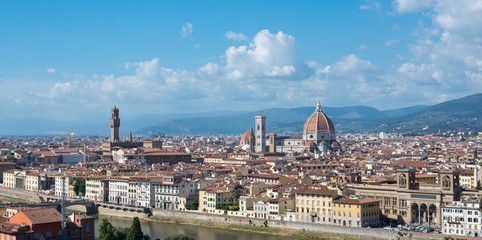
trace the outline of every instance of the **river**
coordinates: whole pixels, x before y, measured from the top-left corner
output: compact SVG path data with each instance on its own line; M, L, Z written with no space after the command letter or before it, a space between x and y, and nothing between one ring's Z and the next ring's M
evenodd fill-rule
M158 238L163 239L167 237L179 234L184 234L194 238L197 240L287 240L292 238L264 234L218 229L187 225L167 223L144 221L141 220L142 231L153 239ZM98 236L98 230L103 218L107 218L115 227L122 227L126 228L130 227L133 219L99 215L99 217L96 221L96 236Z

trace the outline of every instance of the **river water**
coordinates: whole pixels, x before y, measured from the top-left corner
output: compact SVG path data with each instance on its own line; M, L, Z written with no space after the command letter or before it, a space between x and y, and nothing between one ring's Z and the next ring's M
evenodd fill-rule
M244 232L210 228L178 224L143 221L141 220L142 231L153 239L158 238L163 239L167 237L179 234L184 234L194 238L197 240L287 240L291 238L255 233ZM116 227L130 228L133 219L99 215L98 219L96 221L96 236L98 236L98 230L103 218L107 218L112 225Z

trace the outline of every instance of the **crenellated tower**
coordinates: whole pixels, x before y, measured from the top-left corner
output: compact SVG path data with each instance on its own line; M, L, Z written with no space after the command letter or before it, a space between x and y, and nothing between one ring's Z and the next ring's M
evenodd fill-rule
M111 129L111 143L119 141L119 132L120 122L119 113L119 109L116 108L116 105L111 111L110 127Z

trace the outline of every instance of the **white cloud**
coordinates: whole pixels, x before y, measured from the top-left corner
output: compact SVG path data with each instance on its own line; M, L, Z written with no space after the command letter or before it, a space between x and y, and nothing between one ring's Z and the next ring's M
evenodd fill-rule
M74 81L44 84L36 90L37 94L27 97L19 95L24 103L36 102L40 105L68 102L72 105L76 100L79 107L87 106L94 99L106 103L133 104L132 111L148 111L154 109L175 112L224 110L239 106L246 110L275 106L299 106L314 103L319 96L323 105L336 106L364 104L381 108L400 107L417 104L427 104L482 91L482 55L481 42L482 30L477 27L482 25L482 21L477 14L481 12L475 2L473 6L456 6L447 0L424 8L400 4L399 14L413 11L407 9L428 9L433 25L421 25L415 32L416 39L408 45L411 53L397 54L395 63L387 69L383 69L367 59L363 59L354 54L349 54L324 65L313 61L307 62L301 58L294 36L281 32L260 31L251 39L239 33L226 34L227 39L247 41L244 45L228 47L219 61L214 60L192 71L161 66L158 58L139 62L125 64L126 68L135 68L135 73L118 76L111 74L85 77L69 74ZM392 39L385 42L386 47L398 43L398 39ZM192 32L192 25L184 25L185 32ZM368 45L362 44L357 50L368 49Z
M49 68L45 71L48 71L46 72L52 74L56 72L54 68Z
M73 91L75 87L74 83L68 82L65 82L61 83L55 83L48 91L39 93L34 93L39 97L51 99L58 99L65 96Z
M395 3L396 10L397 10L401 13L408 13L420 11L429 7L435 3L437 1L433 0L396 0Z
M358 46L357 49L359 51L365 50L369 49L369 46L365 44L362 44Z
M385 46L390 46L399 42L400 41L396 39L393 39L389 40L385 42Z
M278 77L282 76L294 79L304 74L310 74L310 68L301 59L295 42L295 38L280 31L274 35L267 30L262 30L255 35L252 42L248 45L244 45L237 47L232 46L227 50L225 55L226 59L226 67L227 75L236 79L243 77L247 78L266 77Z
M188 22L182 26L181 31L181 37L184 38L188 37L188 36L192 35L192 24L189 22Z
M421 1L397 0L396 9L401 13L421 12L430 17L433 25L420 25L416 32L415 42L409 45L412 55L407 62L401 65L399 71L400 77L405 77L422 86L431 85L431 89L422 89L426 97L434 97L438 95L444 95L449 98L459 97L481 91L482 53L481 43L476 40L482 36L482 14L482 1L470 0L463 2L453 0Z
M247 41L249 40L248 37L241 33L236 33L231 31L227 31L229 32L226 32L225 37L230 40L241 41Z
M367 5L360 5L360 9L363 10L367 10L371 9L371 7Z
M268 76L288 76L292 75L295 71L295 70L294 66L284 66L280 67L278 66L274 66L267 70L265 71L265 75Z
M211 75L217 75L220 70L220 66L217 64L215 64L210 62L204 66L199 68L199 72L204 73Z

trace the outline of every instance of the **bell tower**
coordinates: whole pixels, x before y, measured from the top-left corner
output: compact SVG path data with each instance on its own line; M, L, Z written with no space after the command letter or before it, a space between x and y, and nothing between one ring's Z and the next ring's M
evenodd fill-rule
M415 169L399 169L401 170L397 170L397 187L400 189L405 189L407 190L412 189L416 189L417 184L416 183L416 177L415 173L416 173Z
M440 186L443 191L447 191L453 193L458 193L460 190L460 172L456 170L445 170L439 172L439 180Z
M111 139L110 139L112 143L115 142L119 141L119 132L120 122L119 113L119 109L116 108L116 105L111 111L110 127L111 129Z
M266 128L265 123L266 125L266 116L260 114L255 116L255 124L256 128L255 135L255 144L256 142L255 151L258 152L265 152L266 150Z
M273 153L276 152L276 134L274 133L270 133L269 136L269 152Z

